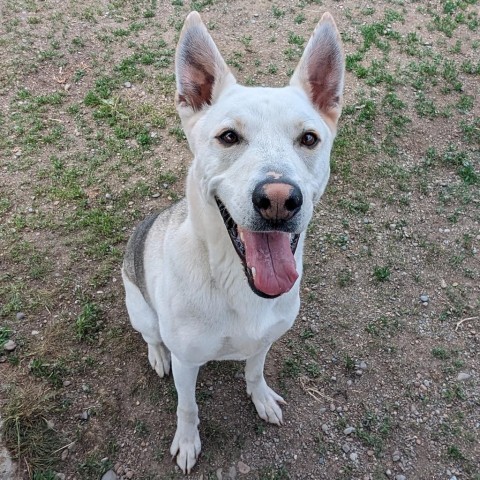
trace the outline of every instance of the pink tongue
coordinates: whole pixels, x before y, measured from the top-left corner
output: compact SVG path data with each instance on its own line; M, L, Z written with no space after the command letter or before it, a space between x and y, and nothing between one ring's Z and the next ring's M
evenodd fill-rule
M268 295L276 296L289 291L292 287L298 277L295 260L290 247L290 234L282 232L274 232L262 233L239 229L241 234L241 238L245 246L246 258L247 266L252 269L255 287L260 291Z

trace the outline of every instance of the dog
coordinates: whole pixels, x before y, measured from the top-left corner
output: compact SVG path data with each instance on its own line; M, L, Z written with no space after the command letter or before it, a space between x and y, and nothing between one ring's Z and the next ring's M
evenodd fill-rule
M138 226L128 242L122 268L127 310L133 327L141 333L147 344L149 362L160 377L168 375L171 367L178 396L177 427L170 451L184 473L190 473L201 451L198 410L195 398L196 381L200 366L211 360L246 360L245 371L246 388L261 418L274 424L281 425L283 398L267 385L263 373L266 356L272 344L292 326L300 307L299 286L302 273L302 253L305 235L315 205L325 190L330 172L329 159L342 104L344 77L344 57L340 36L332 16L325 12L315 29L288 85L282 88L247 87L239 85L221 55L197 12L191 12L186 19L176 51L176 105L194 159L188 173L185 198L159 214L151 216Z

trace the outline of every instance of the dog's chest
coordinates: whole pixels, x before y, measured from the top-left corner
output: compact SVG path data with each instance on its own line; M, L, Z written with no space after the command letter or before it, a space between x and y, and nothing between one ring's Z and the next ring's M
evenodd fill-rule
M266 349L292 326L298 310L298 302L293 295L293 301L286 303L280 301L276 308L251 309L247 307L242 312L226 308L218 311L214 314L212 310L203 314L190 315L188 319L181 322L175 322L176 328L169 330L166 339L167 346L181 358L192 363L205 363L212 360L244 360ZM182 314L177 319L186 318Z

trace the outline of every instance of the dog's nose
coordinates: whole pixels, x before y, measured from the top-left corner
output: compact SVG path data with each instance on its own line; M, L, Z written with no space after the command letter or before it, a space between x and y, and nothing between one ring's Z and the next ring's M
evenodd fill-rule
M266 181L258 184L255 188L252 195L252 200L254 207L264 219L275 222L278 221L285 221L291 219L300 209L303 203L303 197L300 188L293 183L289 183L278 181Z

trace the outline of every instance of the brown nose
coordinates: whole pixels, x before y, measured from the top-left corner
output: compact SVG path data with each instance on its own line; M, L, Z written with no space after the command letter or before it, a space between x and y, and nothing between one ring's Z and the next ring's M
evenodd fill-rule
M300 209L303 202L303 196L298 186L292 183L281 182L273 180L273 181L262 182L255 187L252 196L252 200L254 207L261 215L264 219L275 222L290 220Z

